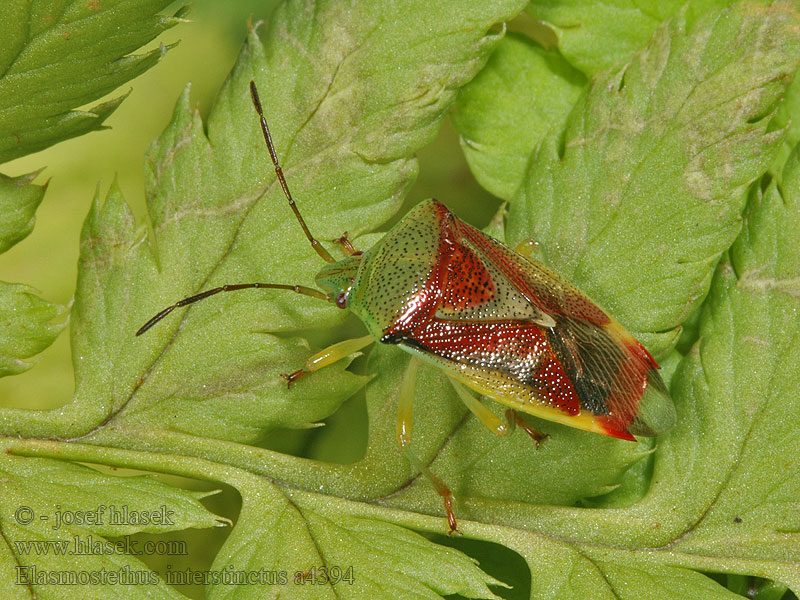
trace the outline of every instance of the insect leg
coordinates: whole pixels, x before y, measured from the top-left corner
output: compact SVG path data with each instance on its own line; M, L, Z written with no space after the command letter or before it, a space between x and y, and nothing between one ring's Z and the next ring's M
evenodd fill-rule
M347 232L344 232L342 236L336 239L335 242L341 244L345 252L350 256L360 253L353 245L350 241Z
M504 422L487 408L476 398L460 383L453 378L449 378L452 385L462 401L479 420L493 433L499 436L507 435L513 428L510 422Z
M313 372L338 361L362 349L375 341L372 336L368 335L363 337L345 340L332 345L311 356L307 359L305 367L292 373L281 375L286 380L289 386L295 381L307 373Z
M537 449L540 447L541 442L548 438L549 434L544 434L538 431L526 423L516 410L508 409L505 414L509 428L512 432L517 425L521 427L534 441Z
M504 422L487 408L460 383L454 379L450 378L451 383L461 399L474 415L492 432L499 436L503 436L512 433L518 425L535 441L537 449L541 442L549 436L539 432L526 423L516 410L509 409L505 412L506 422Z
M449 487L428 468L413 452L410 447L411 441L413 404L416 380L419 364L417 360L412 359L409 364L404 375L398 397L398 416L396 434L398 442L401 446L410 464L426 476L433 486L437 493L443 500L450 530L449 534L456 532L460 533L457 528L457 523L453 509L453 496Z

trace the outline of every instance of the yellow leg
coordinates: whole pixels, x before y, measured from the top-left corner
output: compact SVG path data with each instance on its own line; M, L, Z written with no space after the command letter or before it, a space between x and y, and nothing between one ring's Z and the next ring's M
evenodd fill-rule
M430 470L414 453L410 448L411 443L413 404L419 362L412 358L404 374L398 396L398 416L396 432L397 440L411 465L425 475L432 484L438 495L442 497L450 529L448 533L458 532L457 523L453 509L453 495L448 486L434 474Z
M359 338L345 340L332 345L309 357L306 362L305 368L282 376L287 382L289 386L298 379L307 373L313 372L338 361L358 351L374 342L374 338L370 335Z
M476 398L460 383L454 379L450 378L450 381L460 398L475 416L492 432L499 436L503 436L509 434L512 428L509 423L503 421L488 409Z
M398 416L396 432L397 441L404 449L411 444L412 426L413 402L415 393L415 387L419 364L418 360L412 358L403 376L400 389L398 395Z
M513 432L516 426L520 426L534 441L537 448L548 435L540 433L525 422L516 410L508 409L505 413L506 423L489 410L460 383L454 379L450 378L452 384L461 399L474 415L493 433L499 436L503 436Z
M518 425L532 438L536 445L537 450L540 446L541 442L548 438L548 434L541 433L526 423L516 410L508 409L505 414L507 420L511 431Z
M350 256L357 254L361 254L353 245L349 240L347 231L341 237L334 240L337 243L341 244L345 252Z

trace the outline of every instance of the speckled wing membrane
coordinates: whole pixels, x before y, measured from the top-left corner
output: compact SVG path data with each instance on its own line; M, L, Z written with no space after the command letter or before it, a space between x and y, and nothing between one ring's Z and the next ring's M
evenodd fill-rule
M431 212L420 216L419 223L434 217L437 223L426 229L427 237L419 254L434 258L425 277L418 277L403 313L396 316L383 332L382 341L396 344L443 369L464 384L515 409L575 427L630 440L636 435L656 435L659 423L648 422L646 416L661 413L660 404L671 403L657 371L658 365L636 339L569 283L541 265L531 261L454 217L442 204L432 201L416 208ZM647 411L641 411L644 398L651 405Z

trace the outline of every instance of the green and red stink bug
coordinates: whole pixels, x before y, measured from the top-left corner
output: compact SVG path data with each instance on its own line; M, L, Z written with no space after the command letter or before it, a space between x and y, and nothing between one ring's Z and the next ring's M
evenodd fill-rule
M277 157L254 82L250 83L250 92L277 177L303 231L317 253L328 263L316 276L317 289L295 285L256 283L227 285L190 296L159 312L136 333L142 334L177 307L188 305L218 293L251 288L283 289L325 300L354 313L366 326L369 336L342 341L310 357L304 368L285 376L288 383L359 351L375 341L393 345L445 371L468 408L493 432L502 436L518 423L538 442L543 437L528 426L515 410L589 431L633 441L634 435L654 436L669 429L675 421L675 409L650 354L630 333L563 278L517 251L511 249L455 217L444 205L432 199L419 204L370 249L359 253L344 236L341 241L349 256L337 262L310 232L292 198ZM451 532L457 530L451 491L416 458L410 448L413 395L417 361L412 361L399 395L397 437L412 464L427 475L444 501ZM465 388L476 391L509 407L504 423Z

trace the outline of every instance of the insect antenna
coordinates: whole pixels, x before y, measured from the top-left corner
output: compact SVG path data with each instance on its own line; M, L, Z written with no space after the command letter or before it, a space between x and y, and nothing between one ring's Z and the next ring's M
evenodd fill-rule
M149 320L136 332L135 336L140 336L176 309L199 301L219 293L255 288L266 289L280 289L293 291L296 293L321 299L330 302L332 297L316 289L304 286L283 284L259 283L246 283L244 284L229 284L201 292L181 300L163 309ZM250 90L253 104L259 116L262 131L278 179L289 204L312 247L328 263L336 262L323 246L310 232L291 195L279 161L263 111L255 83L251 79Z
M283 284L253 283L248 283L244 284L228 284L187 297L162 310L148 321L136 332L135 336L140 336L173 311L174 309L194 303L216 294L220 293L254 288L269 289L277 289L290 290L300 294L318 298L327 301L331 300L330 296L316 289L304 286Z
M255 82L250 80L250 90L253 104L260 118L260 123L264 138L266 142L276 175L290 206L312 247L323 259L329 263L336 262L333 258L321 244L311 233L292 197L279 162L259 97Z

